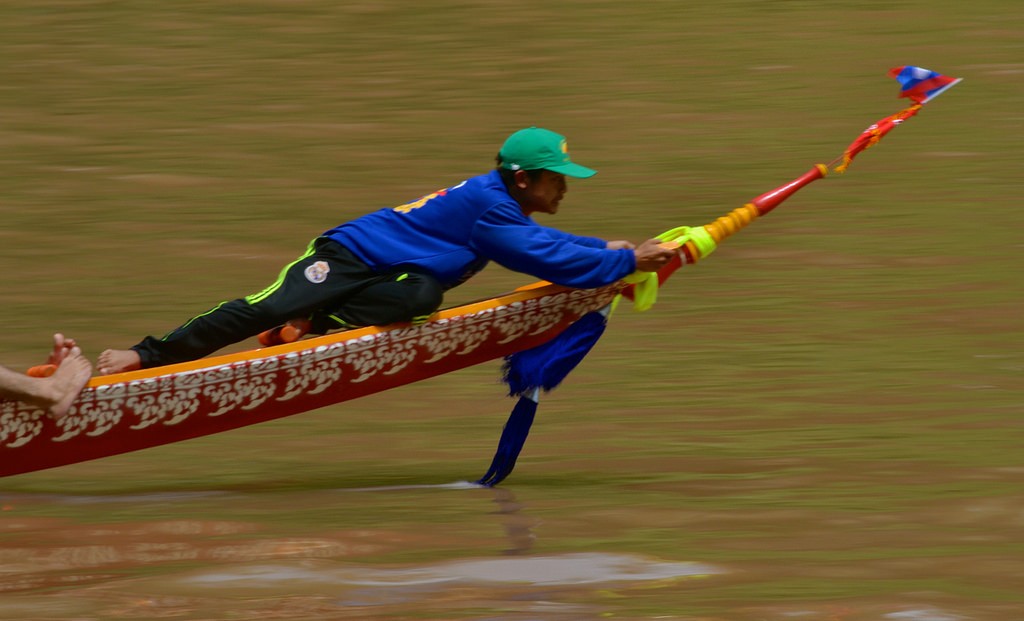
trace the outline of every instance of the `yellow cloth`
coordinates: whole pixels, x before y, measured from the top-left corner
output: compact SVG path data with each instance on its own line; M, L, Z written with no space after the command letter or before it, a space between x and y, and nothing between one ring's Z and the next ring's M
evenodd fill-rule
M704 227L696 227L680 226L660 234L655 238L663 242L675 242L681 246L692 241L699 253L698 259L705 257L716 249L717 243ZM642 272L638 271L624 278L624 282L634 285L633 310L640 312L648 310L656 303L659 284L658 275L654 272ZM622 296L617 296L613 303L612 310L616 308Z

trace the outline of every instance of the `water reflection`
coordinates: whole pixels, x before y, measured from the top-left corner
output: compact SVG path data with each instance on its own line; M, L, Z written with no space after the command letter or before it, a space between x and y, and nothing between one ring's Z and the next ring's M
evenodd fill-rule
M211 618L233 618L239 612L220 601L248 601L247 618L262 618L293 605L298 619L336 619L339 610L364 609L372 618L430 608L505 609L510 605L551 620L592 618L604 608L581 602L609 589L653 588L722 571L701 563L673 562L604 550L576 553L535 554L535 529L540 522L510 488L490 488L462 482L444 485L397 486L254 495L222 492L120 496L3 495L9 510L1 524L8 538L0 551L0 618L135 618L180 617L201 609ZM283 507L299 521L261 519L268 507ZM393 511L422 518L397 524L380 517ZM431 517L451 515L462 520L459 527L449 519L436 526ZM44 595L53 591L76 595L59 601ZM69 506L79 519L58 517Z
M536 537L532 530L540 521L523 513L524 504L518 501L514 493L508 488L486 486L466 481L460 481L448 484L385 486L358 488L348 488L336 491L347 492L394 492L416 490L452 490L471 489L488 490L493 493L493 501L497 508L491 515L501 516L501 524L505 531L510 546L501 552L506 555L521 555L530 552Z
M506 488L492 487L491 490L495 493L493 501L498 507L494 514L502 516L502 523L509 541L509 547L502 552L506 555L522 555L530 551L536 538L532 529L540 521L520 512L524 505L518 501L512 491Z
M571 553L565 554L505 559L474 559L432 563L418 566L377 569L332 562L316 562L308 561L228 567L204 570L182 580L186 584L227 587L247 590L274 589L293 583L308 589L318 584L375 587L484 584L516 586L572 586L607 583L652 581L717 574L722 571L705 564L688 562L661 562L632 555L592 553Z

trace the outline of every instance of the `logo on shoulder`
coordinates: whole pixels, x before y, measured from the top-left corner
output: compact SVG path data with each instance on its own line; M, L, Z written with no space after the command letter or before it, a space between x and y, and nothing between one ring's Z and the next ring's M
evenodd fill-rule
M304 272L305 277L312 283L319 284L325 281L329 273L330 268L327 262L323 261L317 261L306 268Z

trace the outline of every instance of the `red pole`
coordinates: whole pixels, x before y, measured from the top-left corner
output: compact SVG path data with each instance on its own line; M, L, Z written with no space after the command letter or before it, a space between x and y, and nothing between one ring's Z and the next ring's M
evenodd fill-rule
M717 244L749 224L755 219L769 212L799 190L816 180L824 177L829 169L823 164L816 164L813 168L796 179L759 196L743 206L738 208L708 224L703 227ZM694 262L702 257L696 245L692 242L687 242L684 247L686 258L694 260L686 262Z
M790 182L758 196L751 201L708 224L703 227L717 244L746 226L755 219L769 212L798 191L812 182L825 176L828 172L828 167L823 164L816 164L812 169ZM659 286L667 280L682 265L695 263L703 257L696 243L689 241L678 247L677 257L658 271ZM629 285L622 292L625 297L633 299L634 285Z

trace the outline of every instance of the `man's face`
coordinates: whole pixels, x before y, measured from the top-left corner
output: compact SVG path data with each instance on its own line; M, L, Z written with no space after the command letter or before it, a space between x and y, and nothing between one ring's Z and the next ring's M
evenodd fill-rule
M542 170L537 178L531 179L523 170L521 175L517 174L516 181L521 191L518 199L526 215L537 212L552 214L557 213L558 207L567 190L567 184L565 175L546 170Z

